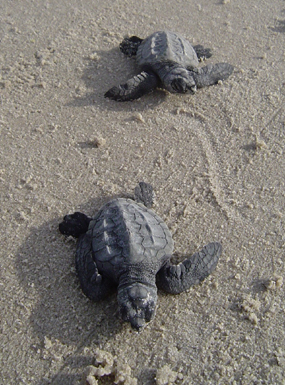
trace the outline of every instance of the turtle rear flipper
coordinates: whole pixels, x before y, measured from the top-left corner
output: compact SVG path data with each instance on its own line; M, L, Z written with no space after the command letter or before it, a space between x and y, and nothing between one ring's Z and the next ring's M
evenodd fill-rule
M80 237L78 242L76 256L75 260L76 268L82 290L85 295L90 299L97 302L103 299L109 295L113 292L114 286L113 282L104 276L104 277L100 274L99 274L97 266L92 256L92 239L90 234L85 234Z
M117 86L112 87L109 91L106 92L104 96L113 100L120 101L128 101L140 98L142 96L152 91L157 87L159 82L158 77L153 73L144 71L130 79L124 84Z
M130 56L135 56L137 52L139 46L143 40L135 36L133 36L129 38L125 38L120 44L120 48L121 52L125 54L127 56L132 57Z
M203 60L211 57L212 55L212 50L209 48L204 48L204 46L199 44L200 45L193 46L194 49L196 53L199 60L199 61L203 61Z
M91 218L90 218L84 214L79 212L75 212L74 214L67 215L65 216L63 221L59 225L59 230L63 235L72 236L76 238L77 238L82 234L86 233L88 229Z
M227 63L219 63L212 65L208 65L199 69L199 72L193 72L193 77L196 84L197 88L201 88L207 86L213 85L217 83L221 80L226 80L232 73L234 69L235 68L231 65Z
M153 205L154 195L153 186L145 182L139 182L138 186L136 186L134 192L134 196L136 201L143 204L147 207L151 207Z
M196 253L191 257L185 260L181 263L177 265L172 265L170 262L162 267L157 276L157 283L158 287L167 292L173 294L178 294L188 289L193 285L197 284L204 280L215 268L222 250L221 244L217 242L210 243L200 251Z

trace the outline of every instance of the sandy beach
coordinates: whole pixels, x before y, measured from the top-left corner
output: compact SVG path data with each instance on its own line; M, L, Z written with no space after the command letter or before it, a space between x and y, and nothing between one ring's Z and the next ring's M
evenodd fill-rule
M285 2L281 0L253 0L145 1L52 0L44 1L23 0L17 2L1 0L0 5L0 120L1 252L0 256L1 288L0 380L1 384L54 385L96 384L179 385L238 385L285 384L285 295L284 291L285 219ZM58 225L64 214L81 211L91 216L112 197L130 196L139 181L152 183L156 196L154 210L163 218L171 230L175 244L175 261L180 261L211 241L221 241L223 250L217 269L204 282L177 296L159 293L155 319L139 334L118 318L116 295L100 303L91 303L81 291L74 267L76 241L59 234ZM207 63L228 62L236 68L229 79L214 86L198 90L195 95L175 95L160 89L133 102L121 103L105 99L103 94L111 87L124 82L139 71L133 58L127 58L119 51L119 44L125 36L135 35L143 38L158 30L171 30L180 33L193 44L202 44L214 51Z

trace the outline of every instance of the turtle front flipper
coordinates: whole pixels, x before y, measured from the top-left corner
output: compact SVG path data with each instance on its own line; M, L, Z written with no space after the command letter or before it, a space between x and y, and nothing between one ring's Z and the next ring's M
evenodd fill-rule
M199 61L203 61L203 60L211 57L212 55L212 50L209 48L204 48L204 46L200 45L195 45L197 46L193 46L193 50L194 49L199 60Z
M104 96L113 100L120 101L129 101L137 99L146 94L152 91L157 87L159 82L158 77L153 73L144 71L129 80L124 84L117 86L112 87L109 91L106 92Z
M120 48L121 52L130 57L133 56L135 56L137 52L139 46L143 40L135 36L133 36L129 38L125 38L120 44Z
M196 84L196 87L199 88L216 84L219 81L226 80L232 73L234 69L235 68L231 65L227 63L219 63L212 65L208 65L204 67L200 68L198 72L192 72L192 75Z
M92 256L92 240L91 235L87 233L81 236L78 242L75 263L77 272L82 290L85 295L90 299L97 302L104 299L114 291L114 286L113 282L104 276L104 277L100 274L99 274L97 266Z
M74 214L67 215L65 216L63 221L59 225L59 230L63 235L72 236L76 238L77 238L82 234L86 233L88 229L91 218L90 218L84 214L79 212L75 212Z
M177 265L173 265L169 262L161 268L157 275L157 284L159 288L169 293L178 294L188 289L193 285L197 284L204 280L215 268L222 250L221 243L215 242L204 246L202 250L196 253L191 257Z

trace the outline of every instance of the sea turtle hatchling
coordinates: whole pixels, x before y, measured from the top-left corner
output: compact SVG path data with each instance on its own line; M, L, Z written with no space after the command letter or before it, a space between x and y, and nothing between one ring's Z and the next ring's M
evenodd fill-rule
M160 31L152 34L144 40L134 36L124 39L120 46L121 51L128 56L136 56L137 63L143 71L129 80L124 84L112 87L104 96L117 101L128 101L136 99L158 87L163 87L173 93L195 93L197 89L215 84L220 80L225 80L232 74L234 67L226 63L219 63L198 68L199 60L212 57L211 49L206 49L201 45L193 46L185 39L176 33L168 31Z
M59 227L60 233L78 238L76 257L76 267L82 289L85 295L92 300L99 302L117 289L117 297L120 315L124 321L128 321L135 330L139 331L154 317L157 299L157 288L173 294L177 294L204 280L216 267L221 251L221 245L217 242L210 243L201 250L177 265L172 264L170 260L173 250L173 242L171 234L167 226L159 216L149 208L153 201L153 189L151 185L142 182L135 188L135 200L127 198L117 198L110 201L102 207L98 213L92 219L79 212L65 216Z

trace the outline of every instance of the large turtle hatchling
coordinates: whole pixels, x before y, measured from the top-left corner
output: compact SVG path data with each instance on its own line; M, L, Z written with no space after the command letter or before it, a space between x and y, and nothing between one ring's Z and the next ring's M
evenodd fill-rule
M153 201L153 189L151 185L142 182L135 188L135 200L123 198L118 198L108 201L92 219L79 212L65 216L63 222L59 224L59 229L62 234L74 236L78 239L76 255L76 267L82 289L85 295L92 300L99 302L117 289L117 297L121 318L125 321L129 321L134 329L139 331L154 317L157 299L157 288L173 294L177 294L204 280L216 267L221 251L221 243L210 243L201 250L177 265L172 264L170 260L173 252L173 242L171 234L167 226L161 218L149 208Z
M226 63L219 63L198 68L199 61L212 56L211 49L206 49L201 45L193 46L185 39L176 33L168 31L160 31L152 34L144 40L134 36L124 39L120 46L121 51L128 56L136 56L137 63L143 71L129 80L124 84L112 87L104 96L117 101L128 101L136 99L158 87L163 87L173 93L195 93L197 89L215 84L220 80L225 80L232 74L234 67Z

